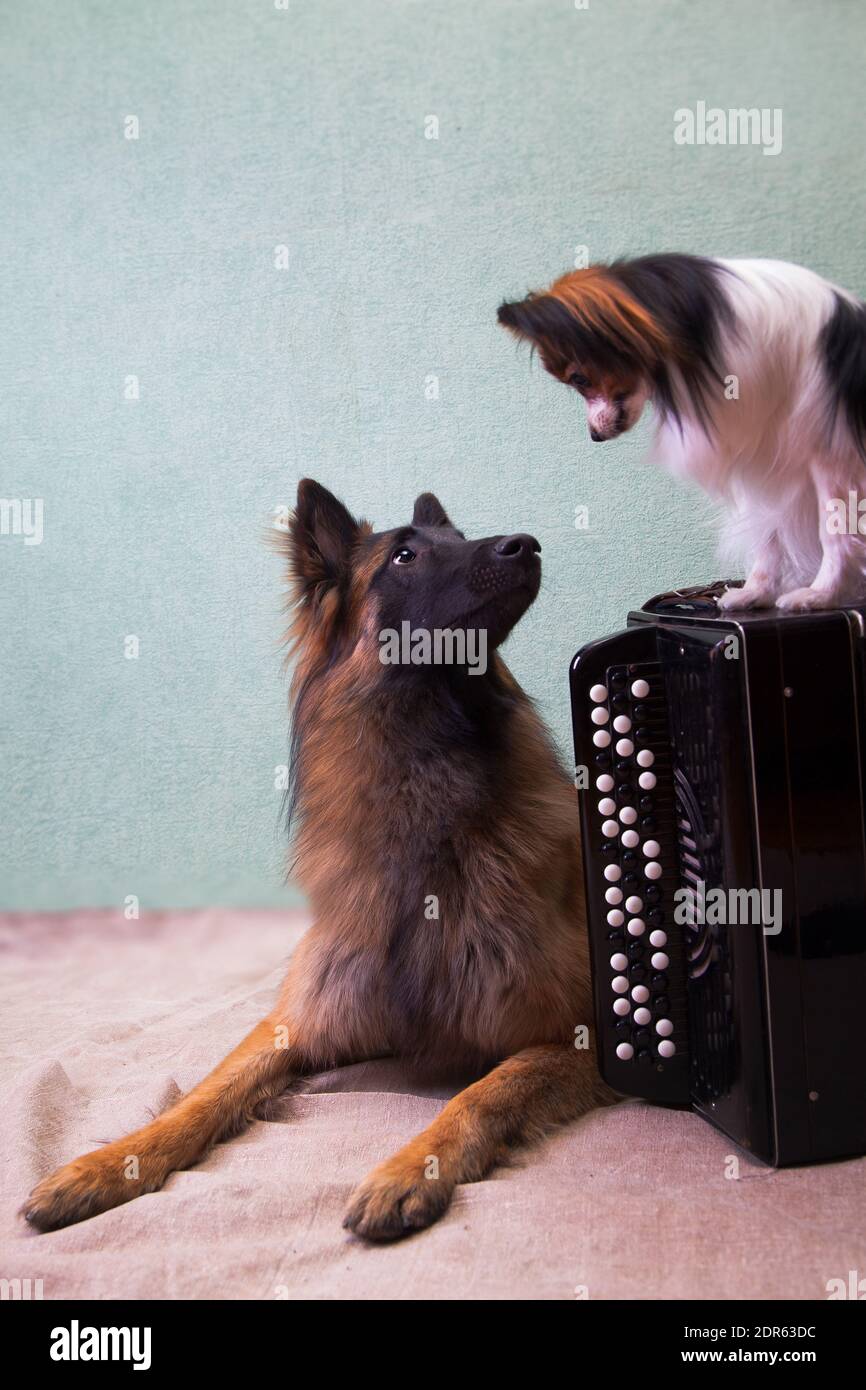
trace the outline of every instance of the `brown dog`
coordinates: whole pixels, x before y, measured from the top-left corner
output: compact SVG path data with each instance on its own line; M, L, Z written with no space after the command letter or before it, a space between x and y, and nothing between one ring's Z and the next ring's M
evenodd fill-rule
M297 948L277 1006L209 1076L181 1100L142 1129L72 1162L37 1184L23 1211L42 1231L75 1222L161 1187L172 1171L188 1167L253 1117L257 1106L306 1073L389 1053L430 1074L487 1072L450 1102L427 1130L372 1172L351 1197L344 1225L369 1239L389 1239L431 1223L445 1211L457 1184L479 1178L510 1150L608 1099L590 1051L576 1047L575 1030L592 1020L574 793L537 714L494 650L533 601L540 583L539 545L525 534L467 542L430 493L418 498L411 526L376 534L317 483L304 480L285 540L295 613L290 637L295 651L293 771L297 877L308 893L316 921ZM491 652L490 666L383 661L384 632L482 634Z

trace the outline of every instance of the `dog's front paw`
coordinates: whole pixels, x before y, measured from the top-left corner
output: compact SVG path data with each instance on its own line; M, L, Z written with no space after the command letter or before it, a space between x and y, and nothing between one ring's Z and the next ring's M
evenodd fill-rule
M130 1200L146 1189L141 1182L125 1174L136 1171L130 1168L130 1157L120 1156L111 1145L83 1156L64 1166L38 1183L21 1208L21 1214L30 1225L42 1232L53 1230L94 1216Z
M837 595L829 591L807 587L801 587L782 595L777 601L777 607L783 611L796 612L820 611L834 608L839 606L840 600Z
M453 1193L453 1186L440 1177L426 1176L426 1165L420 1167L417 1159L404 1159L399 1155L375 1168L356 1189L350 1200L343 1223L345 1228L368 1240L379 1241L394 1240L431 1225L448 1209Z
M722 611L741 611L773 607L775 600L773 594L765 590L753 589L745 586L740 588L729 588L717 601L717 606Z

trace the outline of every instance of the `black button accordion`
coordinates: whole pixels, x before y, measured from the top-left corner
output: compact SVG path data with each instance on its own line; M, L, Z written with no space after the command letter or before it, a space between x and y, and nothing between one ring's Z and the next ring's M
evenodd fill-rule
M808 1162L866 1153L866 1050L862 1036L866 996L866 841L863 836L866 771L866 610L858 608L803 614L721 612L715 603L725 584L660 595L629 616L626 630L582 648L571 665L571 693L599 1066L612 1089L661 1103L690 1105L744 1148L774 1165Z

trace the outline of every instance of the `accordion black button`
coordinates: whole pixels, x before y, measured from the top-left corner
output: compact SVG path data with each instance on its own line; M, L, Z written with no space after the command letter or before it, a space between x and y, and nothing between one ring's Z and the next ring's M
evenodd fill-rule
M631 887L637 884L638 880L638 876L633 873L627 873L623 878L623 883L628 886Z
M625 864L632 864L637 860L634 851L627 850L622 855L622 862Z
M597 753L594 758L595 763L600 767L606 767L610 765L610 756L606 753Z
M618 1038L623 1039L623 1038L628 1039L631 1033L631 1025L626 1022L619 1022L615 1028L615 1033ZM647 1035L647 1042L649 1039L649 1035Z
M618 845L616 841L612 840L603 843L601 847L601 853L607 855L615 855L618 850Z
M670 1010L669 1001L666 995L657 995L654 1001L654 1005L660 1014L667 1015Z
M617 673L612 675L610 682L614 689L621 689L625 685L626 679L625 675L621 673Z
M629 707L629 697L624 693L618 693L613 698L611 702L616 709L624 709Z
M630 766L629 762L624 760L620 760L615 764L617 772L624 772L629 770Z
M653 925L656 926L662 925L665 919L664 912L659 908L654 908L646 913L647 920Z
M638 1050L637 1057L637 1061L645 1063L652 1060L651 1052L646 1048Z
M639 720L646 718L649 712L648 708L645 704L639 703L634 707L634 717Z
M641 818L640 822L641 828L647 831L653 831L656 827L656 822L654 816L648 815Z
M647 972L645 967L639 963L635 963L629 967L628 973L631 980L636 983L640 983L646 978Z
M618 945L624 944L624 936L622 932L618 931L612 931L607 933L607 940Z
M617 796L620 801L629 801L633 794L632 789L628 783L622 783L617 788Z
M667 976L663 973L653 975L652 982L653 990L657 992L667 988Z
M657 902L661 895L661 891L657 886L651 885L645 889L644 894L645 901L650 903Z
M646 1047L650 1044L652 1040L650 1032L645 1029L638 1029L634 1036L634 1042L640 1047Z
M636 729L635 736L636 740L640 742L647 742L651 736L650 730L644 727L639 727Z
M643 945L638 941L630 944L627 949L627 954L632 960L641 958L643 951Z
M639 801L639 809L647 813L653 809L653 801L651 796L642 796Z

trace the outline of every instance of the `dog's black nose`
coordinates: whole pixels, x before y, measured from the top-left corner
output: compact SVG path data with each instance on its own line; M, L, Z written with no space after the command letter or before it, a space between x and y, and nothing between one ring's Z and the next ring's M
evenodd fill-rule
M606 437L594 429L591 428L590 431L591 440L595 442L604 442Z
M501 539L494 547L495 553L504 558L511 558L521 556L527 556L541 551L540 543L533 536L526 534L516 534Z

